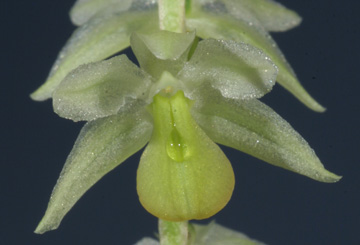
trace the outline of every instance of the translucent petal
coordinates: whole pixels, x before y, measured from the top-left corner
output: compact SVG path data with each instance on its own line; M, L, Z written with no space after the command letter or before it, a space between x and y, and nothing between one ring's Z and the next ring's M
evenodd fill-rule
M152 137L141 158L137 174L137 189L140 201L146 210L158 218L169 221L179 221L208 218L216 213L224 207L230 199L234 188L234 174L230 163L219 147L208 138L201 128L196 125L189 112L189 104L182 91L169 98L159 95L155 96L151 107L154 120L154 129Z
M159 79L163 72L167 71L174 75L176 75L183 66L186 61L187 61L189 53L195 38L195 32L185 33L177 33L165 31L160 31L145 35L146 34L133 33L131 37L131 47L140 64L141 68L146 71L155 78Z
M54 92L53 97L53 103L54 111L62 117L76 121L85 120L87 121L115 114L125 105L125 98L140 99L145 99L147 90L152 83L150 76L140 69L134 64L124 55L120 55L108 60L82 65L69 73L60 84Z
M35 233L43 233L50 230L56 229L65 215L85 192L107 173L113 169L143 147L148 141L151 135L152 127L151 117L143 110L139 112L133 110L138 108L133 106L132 109L124 112L120 114L100 119L87 123L81 131L79 136L66 162L51 196L46 213L36 229Z
M196 106L194 106L193 113L194 118L212 140L216 142L242 151L272 164L295 172L323 182L334 182L339 181L340 177L326 170L318 158L305 140L283 119L270 108L256 99L250 100L226 100L216 92L210 91L203 91L203 96L202 100L198 99Z
M197 47L189 62L184 66L183 70L179 73L178 78L186 83L187 88L193 88L204 82L209 82L215 88L219 90L224 97L240 99L258 98L269 92L275 83L277 72L277 68L269 58L260 50L250 45L229 41L208 39L199 42Z
M285 7L279 3L271 0L222 0L230 14L236 18L241 18L244 16L244 12L250 12L247 14L252 14L256 19L260 21L261 25L268 31L286 31L295 27L299 25L301 21L301 17L295 12ZM251 22L251 19L248 21Z
M224 13L213 13L206 8L200 9L195 8L188 14L186 22L188 30L195 30L198 36L205 39L212 38L230 40L247 43L263 50L271 59L275 63L279 69L277 80L280 84L307 106L312 109L320 112L325 110L322 106L315 101L305 90L297 79L295 74L274 42L268 33L262 28L250 25L248 22L228 16Z
M194 244L199 245L220 245L218 244L225 245L265 245L264 243L251 239L244 234L225 227L218 224L214 222L212 222L207 225L193 224L192 225L195 231L195 239Z
M153 31L158 30L158 21L155 9L150 11L136 11L110 14L93 18L87 23L76 30L60 53L52 69L46 82L30 96L35 100L44 100L50 98L53 92L67 74L72 70L83 64L102 60L126 48L130 45L130 36L133 31Z
M120 12L129 9L133 0L81 0L77 0L74 5L70 11L70 16L72 23L78 26L82 25L88 21L91 17L102 11L106 10L110 10L113 12Z

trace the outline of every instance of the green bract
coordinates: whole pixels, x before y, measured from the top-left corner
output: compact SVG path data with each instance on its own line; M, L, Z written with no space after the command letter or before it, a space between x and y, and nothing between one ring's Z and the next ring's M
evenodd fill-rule
M57 228L62 219L75 203L95 182L149 142L141 158L137 178L137 188L140 201L149 212L162 219L173 221L208 218L213 215L225 206L231 196L234 186L234 175L229 162L215 142L238 149L273 164L324 182L336 182L340 177L325 170L311 148L282 118L269 108L257 100L272 88L278 71L277 67L263 51L247 44L221 40L209 39L198 41L193 32L181 34L161 31L150 34L140 34L134 33L131 37L131 46L140 64L140 68L131 63L124 55L117 56L111 59L80 66L68 74L55 89L53 102L55 110L60 116L77 121L82 120L89 121L81 132L54 189L48 208L36 231L40 233Z
M70 12L73 23L80 26L74 33L60 53L53 67L45 84L33 93L31 97L36 100L43 100L51 98L55 89L69 72L80 65L105 59L129 46L129 40L131 33L136 32L151 33L158 30L158 17L156 7L156 1L124 0L78 0ZM292 28L300 23L301 19L296 13L271 0L196 0L186 2L191 5L186 6L186 31L195 31L200 38L211 38L243 42L259 48L270 57L279 69L277 81L307 106L316 111L326 110L312 98L301 85L292 69L268 33L268 31L284 31Z

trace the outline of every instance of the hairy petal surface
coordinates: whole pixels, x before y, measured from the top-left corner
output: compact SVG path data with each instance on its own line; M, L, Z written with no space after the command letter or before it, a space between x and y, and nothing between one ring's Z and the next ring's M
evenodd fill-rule
M193 111L194 118L212 140L216 142L239 150L272 164L295 172L323 182L334 182L339 181L340 177L326 170L318 158L305 140L283 119L270 108L256 99L250 100L226 100L216 92L211 92L194 106Z
M68 73L80 65L105 59L126 48L130 45L130 36L132 32L137 31L152 32L158 30L158 22L156 10L150 10L148 11L132 11L126 12L105 14L92 19L84 25L78 28L70 38L60 53L52 69L46 82L31 95L32 99L40 101L45 100L52 97L52 93Z
M234 188L234 174L230 162L218 146L210 140L192 118L190 114L189 102L184 96L183 92L179 91L172 97L155 96L151 107L154 120L154 129L152 137L141 158L137 174L137 189L140 201L146 210L158 218L169 221L181 221L195 219L204 219L213 215L222 209L230 199Z
M297 79L295 74L289 65L281 52L266 30L260 27L249 25L249 23L243 20L234 18L225 14L227 13L214 13L207 8L195 8L188 13L186 21L187 28L190 30L195 30L198 36L204 39L211 38L229 40L233 40L237 42L244 42L261 49L266 53L277 66L279 70L277 81L303 103L311 109L315 111L321 112L325 110L322 106L315 101L305 90Z
M177 77L184 82L189 90L192 90L205 82L209 82L212 86L220 91L222 95L227 98L242 99L258 98L269 92L275 83L277 72L277 68L271 60L260 50L250 45L242 43L237 43L233 41L226 41L220 40L208 39L199 42L189 62L187 62Z
M152 129L152 123L151 118L145 110L138 112L138 108L134 107L120 114L115 115L100 119L87 123L81 131L70 154L67 159L56 185L53 191L45 214L34 233L43 233L50 230L56 229L65 215L85 192L107 173L120 164L133 154L142 148L147 143L150 138Z
M105 11L119 12L124 11L129 9L133 0L77 0L73 6L70 11L70 17L73 24L78 26L82 25L88 21L92 17L100 12Z
M82 65L69 73L60 84L54 92L53 97L53 103L54 111L62 117L76 121L84 120L88 121L115 114L123 107L125 106L126 98L139 99L144 99L146 96L146 92L152 83L150 76L140 69L134 64L124 55L120 55L108 60Z

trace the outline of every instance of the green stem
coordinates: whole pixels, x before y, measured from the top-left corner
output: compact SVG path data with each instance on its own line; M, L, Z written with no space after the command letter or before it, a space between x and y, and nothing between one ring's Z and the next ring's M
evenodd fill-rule
M179 222L174 222L166 221L159 219L159 229L160 241L160 245L187 245L189 240L188 222L187 221Z
M163 30L180 33L184 33L185 31L185 0L160 0L158 1L159 13L159 21L160 29Z

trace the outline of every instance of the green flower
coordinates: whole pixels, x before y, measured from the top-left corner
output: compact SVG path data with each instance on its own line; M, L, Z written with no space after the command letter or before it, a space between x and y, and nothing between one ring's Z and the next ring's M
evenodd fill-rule
M304 139L285 121L272 110L257 99L270 91L275 82L278 68L264 52L248 44L212 39L197 41L194 31L184 34L159 31L150 34L132 34L131 46L140 64L140 68L129 61L124 54L108 60L82 65L70 72L53 91L53 108L60 116L77 121L89 121L82 130L67 160L52 194L47 211L35 232L40 233L57 228L64 216L84 193L102 177L148 143L141 158L137 175L137 189L140 201L146 210L163 220L176 221L208 218L222 209L230 199L234 188L234 174L230 163L219 147L214 143L219 143L245 152L270 163L323 182L337 182L341 177L327 171Z
M123 0L78 0L75 4L70 13L71 18L74 24L79 26L60 53L53 67L45 84L43 85L30 96L34 99L40 101L50 98L56 88L69 72L81 65L105 59L130 46L130 35L134 32L150 33L155 32L159 29L158 24L157 1ZM204 0L192 1L186 0L186 31L195 31L200 38L213 38L247 43L260 49L275 63L279 70L277 78L278 83L290 92L311 109L320 112L326 110L307 93L298 80L294 72L269 34L268 31L286 31L298 25L301 19L297 14L274 1L266 0Z

